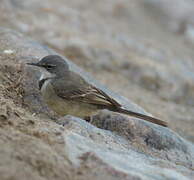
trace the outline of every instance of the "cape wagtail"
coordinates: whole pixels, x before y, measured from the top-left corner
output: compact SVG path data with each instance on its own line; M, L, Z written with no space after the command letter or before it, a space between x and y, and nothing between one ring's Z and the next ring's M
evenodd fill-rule
M35 63L28 63L26 64L37 66L45 69L49 72L50 76L40 79L39 83L39 87L41 91L43 98L50 108L58 114L63 116L68 114L83 118L90 116L94 114L99 110L106 109L116 112L125 114L145 120L166 127L167 123L163 121L156 118L135 112L124 109L119 103L104 92L100 89L92 85L87 82L78 74L70 70L68 64L64 59L57 55L48 55L40 60L39 62Z

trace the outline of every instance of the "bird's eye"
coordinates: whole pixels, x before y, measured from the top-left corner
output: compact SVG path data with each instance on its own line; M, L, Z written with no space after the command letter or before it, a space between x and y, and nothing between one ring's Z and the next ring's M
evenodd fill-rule
M48 71L49 70L55 67L54 65L45 65L45 67Z

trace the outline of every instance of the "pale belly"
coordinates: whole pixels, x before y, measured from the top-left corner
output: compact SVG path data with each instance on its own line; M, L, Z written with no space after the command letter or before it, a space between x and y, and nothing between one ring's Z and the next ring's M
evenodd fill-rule
M49 80L45 82L41 89L41 92L44 100L47 104L49 108L50 108L58 114L62 116L67 115L71 115L83 118L87 116L90 116L96 113L97 113L98 109L94 106L89 104L84 103L80 103L73 101L65 100L57 96L54 92L54 91L49 82L51 80Z

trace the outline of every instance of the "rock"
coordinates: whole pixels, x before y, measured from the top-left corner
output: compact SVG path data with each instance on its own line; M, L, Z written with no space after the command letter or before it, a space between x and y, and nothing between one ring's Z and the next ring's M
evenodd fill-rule
M13 123L1 123L0 128L0 172L2 180L11 179L50 179L67 179L86 180L92 179L96 180L101 179L181 179L191 179L194 175L194 145L181 137L171 130L154 124L109 111L103 111L93 117L92 124L72 116L60 117L54 116L44 103L38 90L37 81L41 73L39 69L35 69L24 64L30 61L36 61L40 58L48 54L56 54L55 52L39 44L12 30L0 28L0 54L2 78L0 86L0 103L9 109L3 110L1 105L0 112L6 115L7 120L5 120ZM144 110L121 96L115 94L102 86L90 76L73 63L67 60L73 70L79 73L88 80L101 88L124 105L127 108L138 111L142 113L146 113ZM62 122L63 126L51 121L54 118ZM8 49L10 53L1 53Z
M116 92L137 103L156 116L169 122L174 130L186 138L194 142L194 127L193 120L194 114L193 110L194 100L193 81L194 83L193 45L185 39L193 39L192 15L194 6L192 1L168 0L161 1L145 0L138 1L131 0L129 4L127 0L107 0L106 2L102 0L91 2L87 0L72 1L62 0L55 1L47 0L40 1L36 0L27 1L23 0L2 0L0 8L0 26L4 27L8 27L32 37L43 44L48 46L60 54L68 57L74 62L89 72L98 80ZM29 53L29 48L23 47L21 42L18 46L23 49L22 53L31 59L40 57L53 52L45 47L41 47L36 43L37 48L43 49L44 53L40 54L36 51ZM40 108L41 99L35 101L33 107L34 111L50 111L43 104ZM6 57L14 56L15 51L7 46L1 53L5 53ZM31 96L26 96L26 103L33 101L35 95L31 94ZM124 100L126 105L131 109L134 109L134 105ZM143 112L143 110L136 106L136 110ZM183 33L173 33L173 32L183 31ZM27 75L31 76L35 70ZM0 82L2 76L0 71ZM172 30L170 32L167 27Z
M187 141L183 137L194 142L194 128L193 117L194 93L193 89L194 71L193 59L194 55L193 46L193 2L176 0L169 1L135 0L128 1L124 0L91 1L85 0L74 1L62 0L55 1L47 0L1 0L0 11L0 68L0 164L0 179L98 179L159 179L192 179L193 174L193 146ZM56 54L56 52L67 57L91 74L103 84L112 89L116 94L102 86L89 75L69 61L72 69L80 73L90 82L96 84L128 108L143 113L147 113L143 108L158 117L169 122L171 130L160 128L149 123L108 112L102 112L93 118L93 126L73 117L64 118L60 119L64 127L58 125L52 121L59 121L58 117L44 104L38 90L36 81L40 74L38 69L25 66L26 62L35 61L48 54ZM132 101L136 102L144 108L136 106ZM101 139L96 131L100 132L103 136ZM89 130L93 133L87 136ZM37 41L25 37L29 36ZM16 32L22 32L25 36ZM50 50L48 46L56 51Z
M108 169L109 175L107 178L114 179L154 179L161 178L172 179L187 178L180 174L187 174L186 176L191 178L194 175L192 171L193 167L193 156L194 158L193 149L193 145L189 143L166 128L156 126L150 127L148 124L139 122L133 119L119 115L106 114L99 114L95 119L93 124L98 124L98 127L108 130L106 131L96 128L86 122L74 118L66 119L67 122L64 128L68 128L71 133L64 135L67 151L72 162L78 166L80 166L79 171L85 176L89 174L85 168L93 170L89 173L101 172L96 174L96 179L100 179L100 174L104 174ZM179 169L177 169L178 165L183 166ZM100 165L103 168L99 168L99 163ZM112 130L115 133L111 133Z
M142 0L143 4L146 11L154 16L155 16L156 19L154 20L159 20L159 23L163 23L162 24L167 26L171 31L179 33L185 33L190 25L194 25L194 22L192 18L194 14L193 15L194 5L189 1L184 1L176 0L168 1L164 0L160 1L148 0Z

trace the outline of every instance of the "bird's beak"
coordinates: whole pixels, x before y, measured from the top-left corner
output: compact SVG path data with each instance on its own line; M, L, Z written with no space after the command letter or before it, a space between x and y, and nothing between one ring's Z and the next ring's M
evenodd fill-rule
M41 67L41 65L37 63L27 63L27 65L31 65Z

